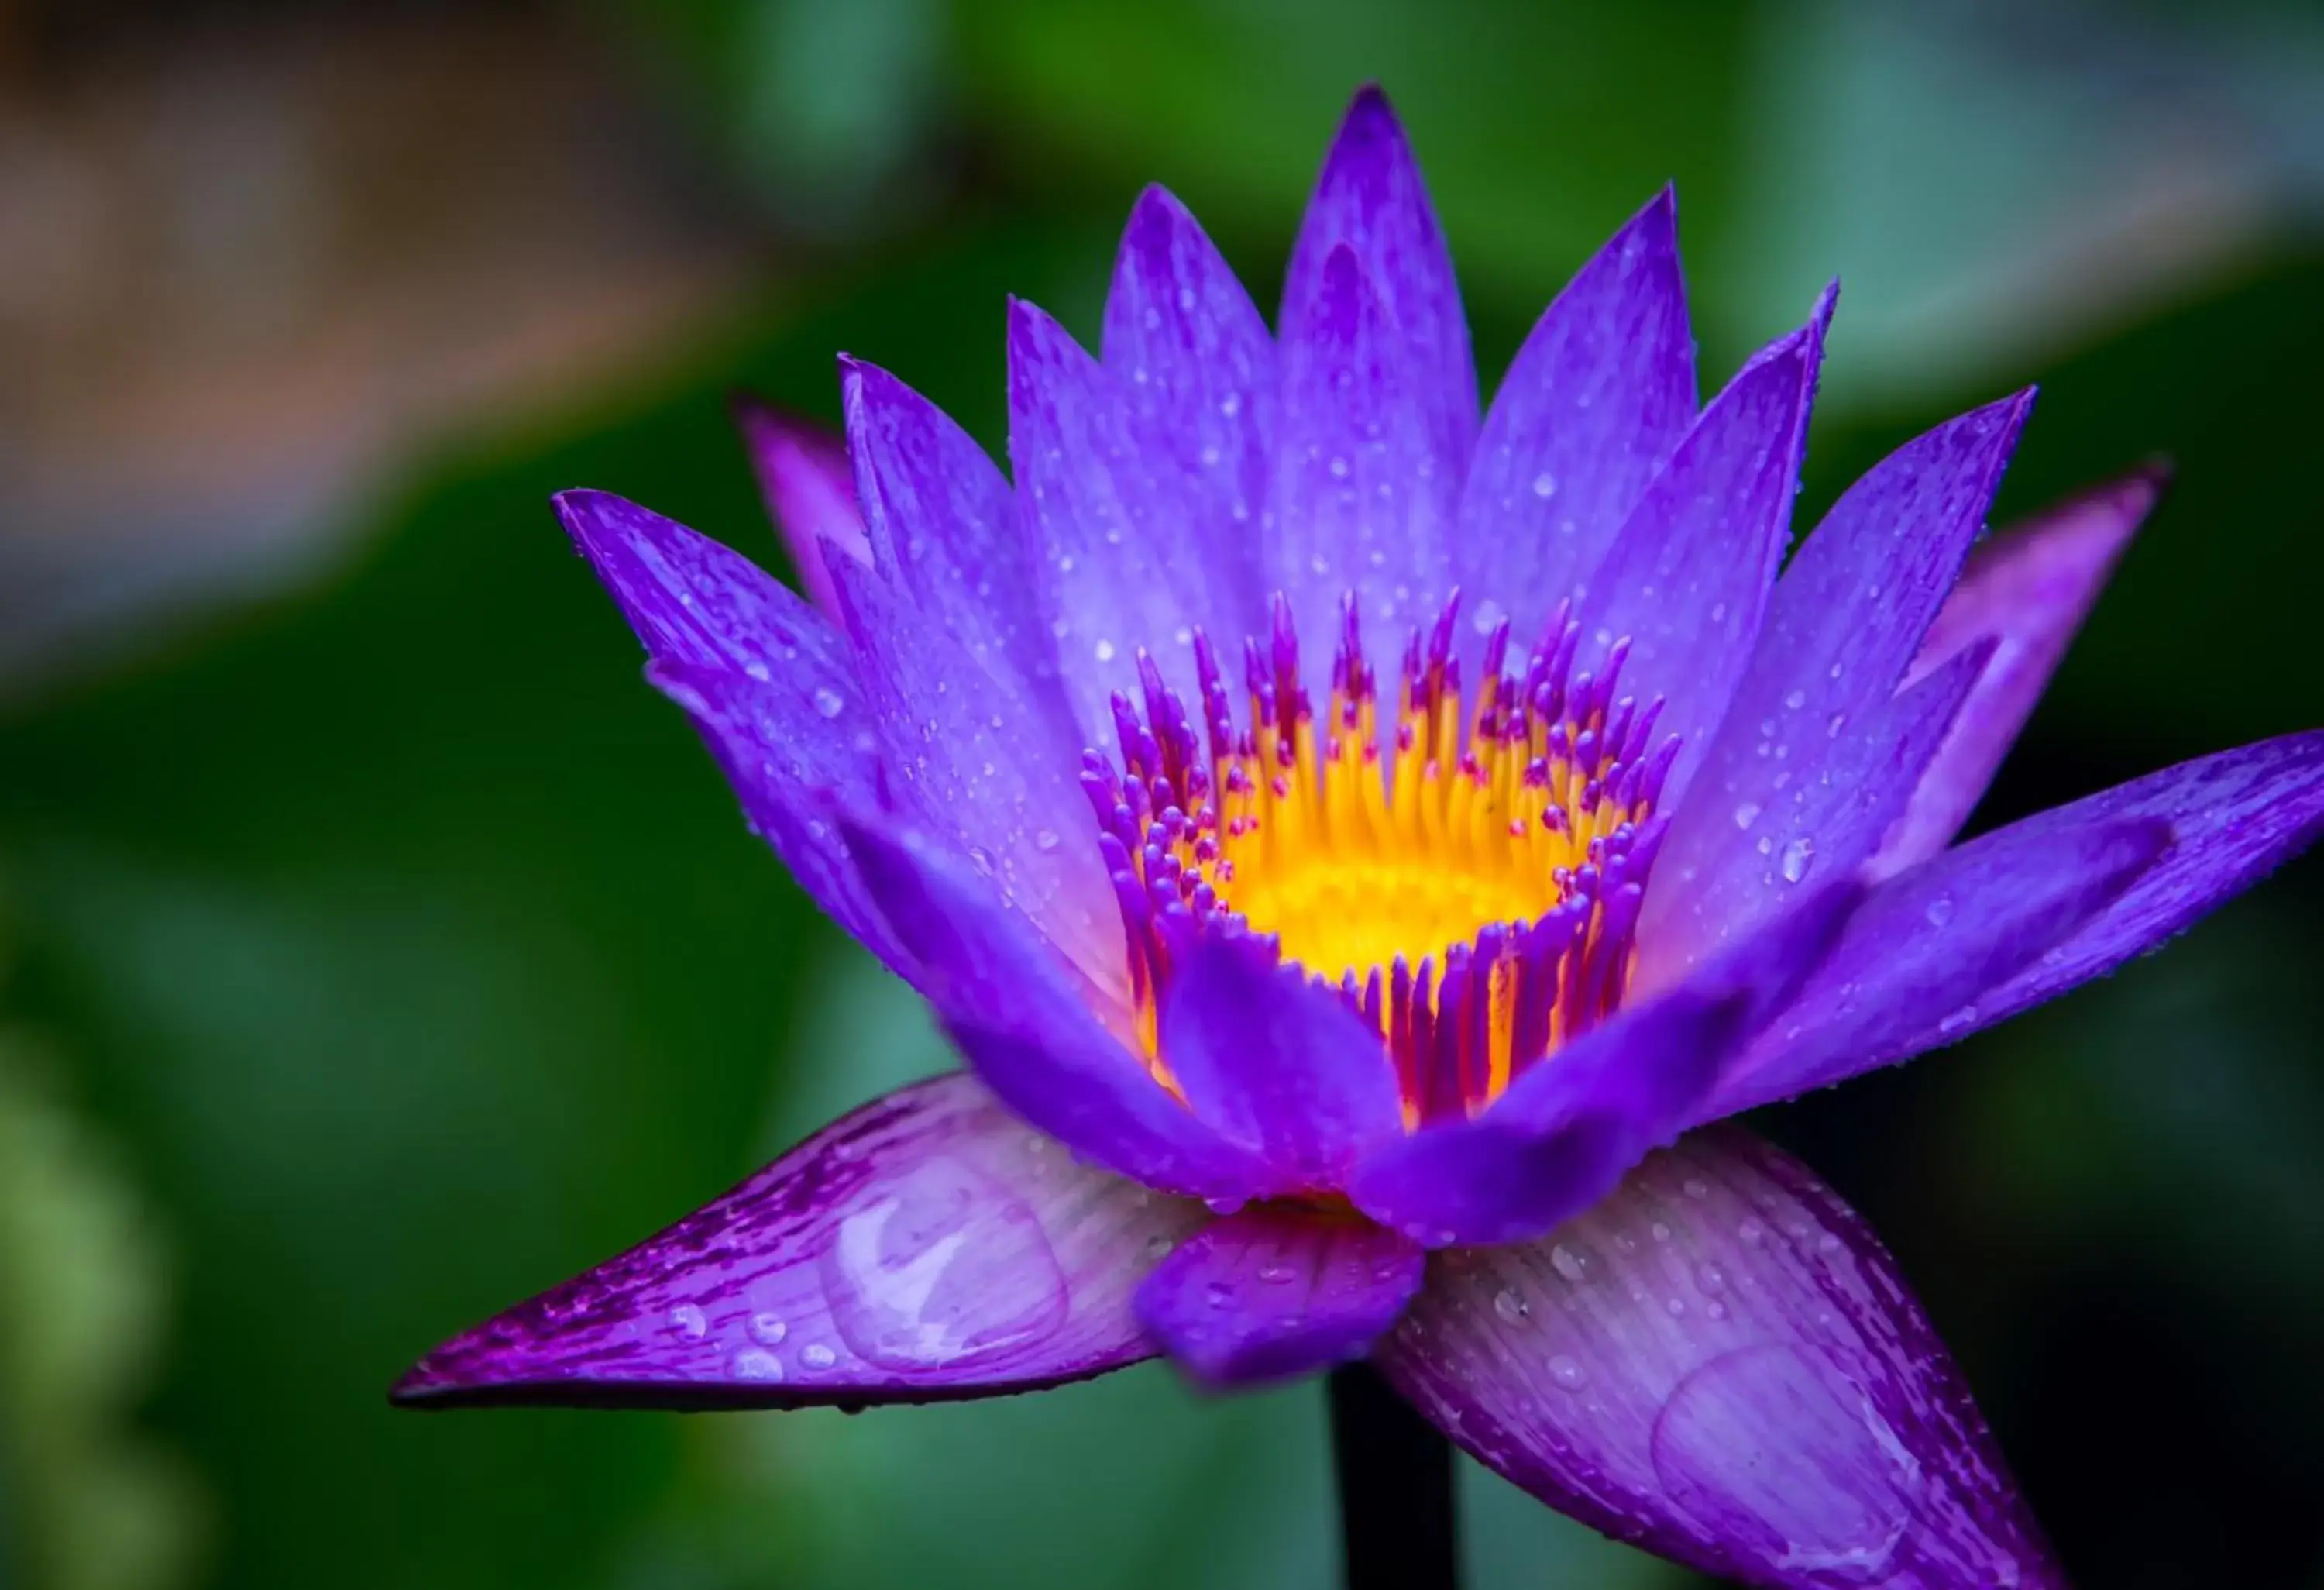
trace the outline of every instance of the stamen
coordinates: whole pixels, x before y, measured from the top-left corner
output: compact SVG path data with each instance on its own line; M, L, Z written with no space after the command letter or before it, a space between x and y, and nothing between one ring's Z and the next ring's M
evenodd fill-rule
M1157 1016L1174 962L1196 933L1255 937L1335 991L1381 1035L1411 1125L1480 1111L1527 1069L1618 1008L1628 977L1644 884L1667 824L1654 809L1679 743L1653 737L1663 703L1616 694L1629 643L1618 640L1580 672L1581 631L1562 605L1518 674L1509 671L1510 627L1504 620L1488 633L1473 701L1465 698L1456 652L1458 594L1404 652L1393 731L1384 735L1354 597L1346 598L1330 671L1331 698L1320 723L1301 681L1298 642L1287 601L1275 598L1267 641L1243 644L1248 727L1240 730L1215 648L1199 630L1193 637L1202 735L1149 655L1137 653L1139 701L1119 693L1111 701L1121 763L1088 753L1081 773L1126 930L1131 986L1148 1064L1167 1086Z

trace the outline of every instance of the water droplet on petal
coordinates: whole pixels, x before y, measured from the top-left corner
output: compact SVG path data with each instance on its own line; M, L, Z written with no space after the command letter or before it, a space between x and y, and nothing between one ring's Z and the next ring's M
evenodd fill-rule
M827 687L818 687L813 693L813 699L816 711L826 719L835 719L844 709L844 700L836 691Z
M1733 813L1733 819L1738 830L1747 830L1757 821L1763 809L1756 802L1744 802L1736 807Z
M1557 1273L1571 1283L1582 1284L1590 1278L1586 1258L1562 1243L1553 1245L1551 1256L1552 1263Z
M1588 1375L1582 1364L1571 1355L1561 1354L1551 1356L1546 1365L1553 1382L1567 1391L1578 1390L1587 1383Z
M1798 883L1808 873L1814 852L1812 837L1802 836L1790 841L1784 849L1779 864L1782 874L1788 883Z
M1946 926L1952 919L1956 909L1954 901L1950 894L1941 894L1931 900L1926 906L1924 914L1931 926L1940 928Z
M783 1379L783 1371L779 1361L774 1354L754 1348L745 1350L736 1354L731 1365L733 1377L742 1381L774 1382Z
M1495 1312L1504 1320L1513 1325L1521 1323L1528 1317L1530 1311L1527 1303L1513 1288L1504 1288L1496 1294L1493 1303Z
M779 1345L788 1336L788 1325L779 1315L770 1312L761 1312L752 1316L748 1326L749 1333L752 1338L762 1345L770 1346Z
M810 1345L801 1349L798 1356L802 1364L810 1369L822 1370L830 1368L836 1363L836 1354L828 1346L819 1343Z
M674 1306L669 1311L669 1317L670 1327L689 1340L702 1340L706 1334L708 1327L706 1314L700 1307L689 1303Z
M1545 500L1554 495L1557 483L1551 473L1545 471L1536 475L1532 483L1532 490L1536 498Z

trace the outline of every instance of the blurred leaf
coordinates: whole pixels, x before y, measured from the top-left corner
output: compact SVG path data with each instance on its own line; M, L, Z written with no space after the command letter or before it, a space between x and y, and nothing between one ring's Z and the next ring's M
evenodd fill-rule
M158 1590L186 1582L201 1533L198 1493L181 1467L130 1428L130 1413L147 1391L164 1331L168 1285L152 1217L110 1145L61 1105L45 1057L18 1030L0 1028L0 1583L23 1583L47 1590Z

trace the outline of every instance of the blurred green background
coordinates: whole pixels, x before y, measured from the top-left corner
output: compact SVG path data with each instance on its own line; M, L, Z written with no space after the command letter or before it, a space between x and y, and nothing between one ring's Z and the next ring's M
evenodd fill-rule
M1270 304L1304 192L1350 89L1383 79L1417 142L1455 250L1489 379L1568 272L1665 179L1676 179L1708 381L1798 319L1830 273L1845 281L1803 513L1913 430L2031 379L2045 393L2005 496L2014 513L2163 451L2181 472L1978 819L1984 825L2191 754L2324 721L2317 370L2324 359L2324 15L2293 4L1409 4L1396 0L695 0L467 5L45 3L0 15L0 1585L78 1590L854 1586L1308 1587L1330 1583L1333 1544L1319 1399L1311 1389L1205 1405L1151 1367L1052 1396L860 1417L391 1413L385 1385L434 1340L657 1229L841 1107L945 1060L912 1003L816 918L756 844L682 719L639 682L637 648L550 522L546 495L578 484L629 494L770 560L776 556L721 405L736 384L830 416L836 350L885 363L1000 444L1003 295L1030 296L1093 338L1114 231L1144 181L1174 187ZM1948 1055L1768 1115L1887 1235L1956 1352L2080 1585L2324 1587L2324 869L2300 863L2157 958ZM1692 1581L1466 1475L1473 1584L1649 1587Z

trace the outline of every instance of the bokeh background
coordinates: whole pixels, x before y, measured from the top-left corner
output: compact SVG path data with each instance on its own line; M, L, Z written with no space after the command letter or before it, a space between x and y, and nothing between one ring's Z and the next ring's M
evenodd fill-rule
M945 1061L912 1003L816 918L742 826L682 718L639 682L636 647L550 521L551 489L611 487L776 560L722 397L737 384L831 416L838 349L885 363L999 444L1004 293L1028 295L1093 334L1114 231L1145 180L1172 185L1270 303L1305 189L1350 89L1383 79L1427 162L1491 376L1565 274L1665 179L1677 180L1708 380L1798 319L1829 273L1845 281L1803 514L1906 434L2030 379L2046 391L2005 495L2013 513L2165 451L2181 473L1978 818L1981 825L2241 739L2324 723L2318 368L2324 364L2324 13L2266 0L1763 0L1759 5L1422 0L22 0L0 11L0 1585L51 1590L1160 1586L1323 1587L1334 1552L1320 1400L1312 1389L1204 1405L1152 1367L1048 1397L859 1417L392 1413L384 1387L433 1340L635 1240L724 1188L835 1109ZM2155 959L1941 1058L1770 1114L1766 1122L1867 1210L1901 1254L2083 1586L2324 1587L2324 869L2298 864ZM1639 1588L1692 1583L1466 1474L1474 1584Z

